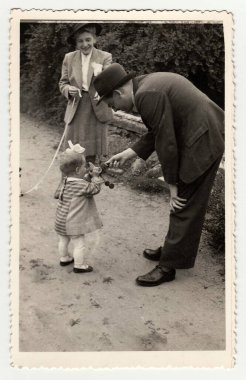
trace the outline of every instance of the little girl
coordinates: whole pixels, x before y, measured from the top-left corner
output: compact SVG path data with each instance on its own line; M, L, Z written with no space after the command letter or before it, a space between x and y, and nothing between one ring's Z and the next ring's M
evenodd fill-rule
M84 259L84 255L86 251L85 235L102 227L102 223L97 210L93 195L99 193L103 182L99 175L97 168L89 171L91 183L84 179L87 172L86 162L84 154L85 149L78 144L74 145L69 141L70 146L61 156L60 169L64 177L63 183L60 191L58 205L56 214L55 229L58 235L59 241L58 247L60 256L60 265L65 266L74 262L73 272L78 273L92 272L93 268L85 263ZM71 241L73 244L73 258L68 254L68 246Z

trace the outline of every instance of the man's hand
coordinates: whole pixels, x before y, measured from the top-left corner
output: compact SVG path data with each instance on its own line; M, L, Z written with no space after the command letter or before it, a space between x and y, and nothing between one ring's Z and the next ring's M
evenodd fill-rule
M124 151L113 156L107 161L104 163L107 165L111 168L118 168L118 167L123 165L126 161L138 155L130 148L129 148L125 150Z
M169 184L170 196L170 205L171 211L175 211L175 207L177 209L182 209L186 204L187 199L182 198L178 197L178 187L175 185L173 185Z

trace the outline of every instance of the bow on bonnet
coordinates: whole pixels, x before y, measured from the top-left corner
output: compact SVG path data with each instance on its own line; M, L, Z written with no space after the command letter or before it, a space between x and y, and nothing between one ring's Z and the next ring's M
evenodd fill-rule
M76 144L74 145L71 141L70 139L68 142L69 148L67 148L65 152L68 153L74 153L83 154L85 152L85 148L83 148L80 144Z

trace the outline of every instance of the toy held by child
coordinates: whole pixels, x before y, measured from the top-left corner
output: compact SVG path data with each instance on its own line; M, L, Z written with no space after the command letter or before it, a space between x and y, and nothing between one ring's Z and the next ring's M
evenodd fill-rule
M85 149L78 144L74 145L71 143L69 148L61 155L60 166L60 170L64 176L63 183L60 190L55 223L55 231L57 232L59 241L58 246L60 257L60 265L65 266L74 263L73 272L78 273L92 272L93 268L85 263L85 254L89 248L86 245L86 240L85 235L102 228L102 223L95 204L94 195L99 193L101 188L103 181L99 176L99 171L92 167L89 167L90 183L85 178L87 171L86 162L84 154ZM73 258L68 252L68 246L71 241L73 244Z

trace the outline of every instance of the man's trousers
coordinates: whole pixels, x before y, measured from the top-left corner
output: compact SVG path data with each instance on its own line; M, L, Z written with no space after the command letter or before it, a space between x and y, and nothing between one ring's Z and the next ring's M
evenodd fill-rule
M212 188L217 171L221 160L221 155L205 173L193 182L188 184L181 181L178 184L178 196L187 199L185 207L180 210L176 209L173 213L171 210L170 216L169 229L165 239L160 260L160 265L168 268L185 269L194 267L203 226L210 193Z

